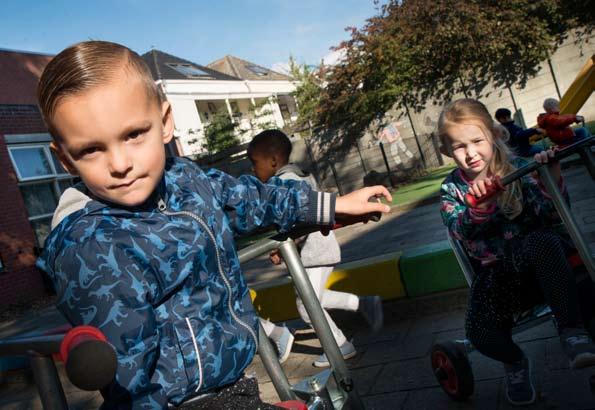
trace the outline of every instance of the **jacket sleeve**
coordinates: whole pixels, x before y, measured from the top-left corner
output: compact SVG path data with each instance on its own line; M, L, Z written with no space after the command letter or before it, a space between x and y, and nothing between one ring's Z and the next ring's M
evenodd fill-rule
M261 183L257 178L250 176L243 176L237 179L215 169L206 172L216 197L230 221L233 230L239 234L245 234L257 228L272 225L276 225L281 232L289 231L297 223L329 225L334 224L335 194L313 191L305 181L285 180L275 177L266 184Z
M522 140L526 140L532 136L537 134L539 133L537 129L533 128L530 128L523 130L521 128L517 134L517 138Z
M159 348L159 339L156 328L155 314L149 300L153 291L145 278L145 272L125 261L129 261L132 256L111 243L105 243L90 239L83 243L68 247L59 253L55 259L53 276L58 298L58 308L72 325L88 325L100 328L116 351L118 362L116 380L102 392L105 399L102 409L125 409L167 408L167 400L160 385L152 381Z
M544 121L546 126L553 127L563 127L568 126L576 122L576 115L572 114L552 114L545 117Z
M443 184L441 187L441 214L444 225L447 227L452 237L458 240L473 240L485 233L494 226L494 222L497 217L496 206L494 205L485 210L475 209L468 207L463 200L458 198L453 186L449 184Z

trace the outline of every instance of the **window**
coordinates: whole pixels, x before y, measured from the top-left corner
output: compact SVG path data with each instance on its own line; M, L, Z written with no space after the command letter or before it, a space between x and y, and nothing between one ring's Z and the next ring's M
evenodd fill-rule
M19 186L31 224L39 246L43 247L44 242L50 231L51 219L59 200L60 195L73 184L73 179L64 169L49 148L49 143L41 144L16 144L8 146L9 154L19 182Z
M269 74L269 70L255 65L247 65L246 68L254 73L259 76L266 76Z
M180 63L167 63L167 65L187 77L196 78L212 78L211 74L195 66L190 64Z

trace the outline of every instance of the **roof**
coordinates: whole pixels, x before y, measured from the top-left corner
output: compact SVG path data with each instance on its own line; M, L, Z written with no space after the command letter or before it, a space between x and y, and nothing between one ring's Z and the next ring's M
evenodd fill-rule
M12 104L23 105L27 104L36 105L37 103L36 90L39 79L46 65L54 57L51 55L20 51L0 49L0 104Z
M192 62L166 53L159 50L152 50L142 55L142 57L148 65L155 80L218 80L237 81L241 79Z
M265 80L289 81L292 80L288 76L278 73L267 68L231 55L228 55L207 65L208 67L226 74L235 76L245 80L256 80L254 81Z

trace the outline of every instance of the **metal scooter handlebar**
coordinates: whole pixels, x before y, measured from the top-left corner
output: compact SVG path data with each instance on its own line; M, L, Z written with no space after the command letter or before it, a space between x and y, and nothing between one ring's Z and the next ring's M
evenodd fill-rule
M479 198L470 193L465 194L465 201L467 205L473 208L502 191L505 186L526 175L536 170L545 164L534 161L501 178L494 183L485 195ZM584 140L577 142L566 147L555 153L553 160L558 161L571 155L576 153L581 148L595 144L595 137L591 137Z
M373 213L366 214L355 217L339 217L333 226L323 225L298 225L288 232L282 233L276 233L271 236L239 250L238 251L238 256L241 264L256 258L268 252L278 248L280 244L288 239L296 239L315 232L328 232L332 230L362 222L366 224L369 220L377 222L381 219L381 215L378 211Z

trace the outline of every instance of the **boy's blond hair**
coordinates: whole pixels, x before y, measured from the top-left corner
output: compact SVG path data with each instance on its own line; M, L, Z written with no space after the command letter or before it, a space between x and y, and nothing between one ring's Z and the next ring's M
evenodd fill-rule
M65 49L53 58L46 67L40 79L37 90L37 95L43 118L50 133L54 139L60 139L53 122L53 117L57 106L61 99L90 90L111 80L119 70L124 69L129 73L137 76L143 81L149 98L153 99L160 104L164 99L153 79L150 71L143 59L135 52L120 44L104 41L85 41L73 45Z
M448 148L450 144L448 132L448 126L455 124L471 124L480 127L493 145L494 154L488 166L489 175L501 177L512 172L516 169L510 162L512 155L504 140L509 136L505 128L493 121L485 105L474 99L460 99L446 105L440 115L438 122L438 132L442 146L440 151L450 156ZM513 183L508 185L505 191L498 197L498 205L508 219L513 219L521 213L523 207L521 185L519 179Z

